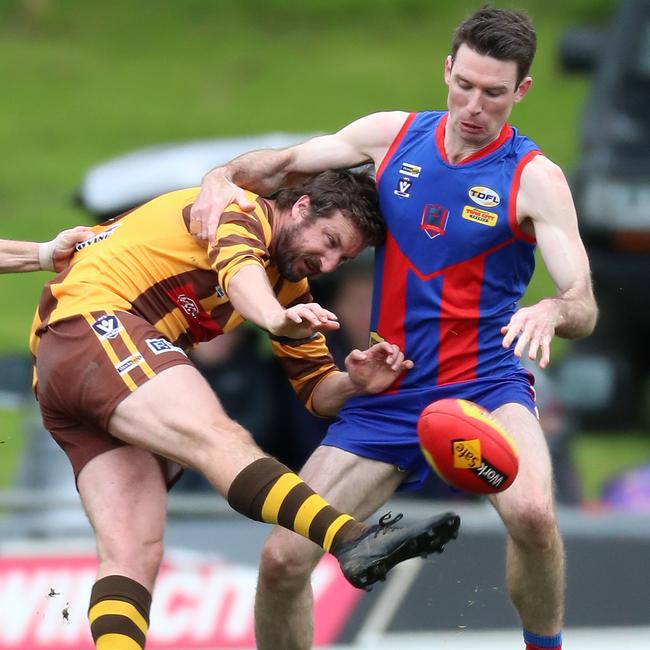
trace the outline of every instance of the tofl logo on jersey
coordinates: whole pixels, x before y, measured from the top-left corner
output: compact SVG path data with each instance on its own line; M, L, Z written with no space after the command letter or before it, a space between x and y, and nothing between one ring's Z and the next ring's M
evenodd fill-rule
M115 315L106 315L97 319L92 326L93 329L101 340L111 339L115 339L123 329L123 326Z
M488 187L480 186L471 187L468 192L469 198L478 205L485 207L495 207L500 204L500 198L497 192Z
M421 220L421 229L432 239L440 235L444 234L447 223L449 212L446 208L438 204L425 204Z

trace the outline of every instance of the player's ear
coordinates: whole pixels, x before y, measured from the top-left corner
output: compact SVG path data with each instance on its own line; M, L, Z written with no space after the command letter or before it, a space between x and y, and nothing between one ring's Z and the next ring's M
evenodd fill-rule
M310 197L307 195L301 195L294 203L291 209L291 219L295 221L300 221L305 219L310 213Z
M448 55L445 60L444 67L444 79L446 84L449 85L451 78L451 72L453 64L453 60L451 56L452 55Z
M514 101L519 103L524 97L526 95L532 84L532 77L526 76L520 83L515 92L515 96Z

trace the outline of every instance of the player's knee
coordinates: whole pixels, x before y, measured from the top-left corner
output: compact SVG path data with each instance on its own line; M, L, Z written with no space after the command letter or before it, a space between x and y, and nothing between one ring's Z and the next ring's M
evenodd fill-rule
M535 547L544 550L552 547L558 534L557 522L553 510L548 504L541 502L532 502L515 509L507 514L505 518L509 533L515 543L528 547Z
M296 545L290 543L282 544L280 540L271 539L264 546L261 556L259 576L260 581L265 587L275 591L296 591L301 589L309 582L311 573L317 562L317 559L308 547L301 539Z
M214 469L215 459L225 458L238 448L255 445L252 435L245 428L235 421L225 417L219 422L205 428L200 435L193 439L193 445L186 450L189 455L187 465L205 474Z
M126 568L137 567L143 574L155 576L162 562L164 550L164 544L162 536L154 535L139 536L126 534L119 539L107 540L98 539L98 554L100 562L110 563L112 565Z

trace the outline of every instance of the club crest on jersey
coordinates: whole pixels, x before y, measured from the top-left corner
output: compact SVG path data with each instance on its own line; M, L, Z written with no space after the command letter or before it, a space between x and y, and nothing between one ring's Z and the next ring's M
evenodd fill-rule
M195 300L190 297L184 293L182 293L177 296L177 301L182 310L191 318L196 319L199 314L199 308Z
M496 226L499 214L480 209L467 205L463 207L462 218L471 221L487 226L492 227Z
M409 198L410 194L409 192L412 186L412 181L406 178L399 177L395 191L394 189L394 194L402 198Z
M495 207L500 204L500 198L497 192L488 187L480 186L473 186L468 192L469 198L475 203L484 207Z
M97 319L92 326L93 329L101 340L111 339L115 339L124 328L116 316L112 315L106 315Z
M418 178L422 169L421 167L410 163L405 162L401 165L399 173L403 175L412 177L414 178Z
M441 205L435 204L425 204L421 220L421 229L432 239L444 233L447 223L449 211Z

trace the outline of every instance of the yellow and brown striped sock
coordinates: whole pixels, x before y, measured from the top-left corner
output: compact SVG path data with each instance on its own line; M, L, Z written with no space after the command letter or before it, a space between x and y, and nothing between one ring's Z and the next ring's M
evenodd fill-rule
M98 580L92 588L88 616L96 650L144 650L149 622L149 614L151 603L151 595L147 589L137 582L125 576L111 575Z
M349 515L341 513L328 504L322 497L317 494L292 471L274 458L267 457L256 460L246 467L236 476L229 489L227 499L232 508L253 520L282 526L311 540L330 553L340 543L357 537L367 529L365 525L355 520Z

